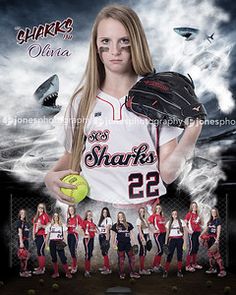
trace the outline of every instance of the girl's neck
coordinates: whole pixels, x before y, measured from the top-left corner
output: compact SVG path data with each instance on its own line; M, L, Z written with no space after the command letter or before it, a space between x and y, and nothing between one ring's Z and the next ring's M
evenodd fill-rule
M128 94L128 92L132 86L136 83L138 77L133 71L132 73L120 74L110 72L108 73L107 73L103 84L101 88L101 90L110 95L117 98L120 98Z

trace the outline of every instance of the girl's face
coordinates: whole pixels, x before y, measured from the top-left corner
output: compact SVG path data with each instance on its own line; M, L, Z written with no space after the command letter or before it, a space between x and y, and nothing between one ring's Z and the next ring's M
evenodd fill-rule
M131 61L130 44L130 40L127 32L123 25L118 21L111 18L108 18L101 20L98 26L97 31L97 41L96 39L98 53L102 62L103 62L106 71L121 74L129 72L132 70Z
M93 212L88 212L87 215L87 219L90 220L91 220L93 216L92 213Z
M145 209L143 208L141 208L140 211L139 211L141 216L144 217L145 215Z
M58 222L59 220L59 216L56 212L54 215L54 222Z
M173 219L177 219L178 215L177 211L173 211L172 213L172 217Z
M75 211L73 207L69 207L69 213L70 215L74 215L75 213Z
M42 214L44 211L44 206L41 204L38 205L38 210L39 214Z
M192 206L192 211L196 212L198 208L197 204L195 203L193 203Z
M124 217L123 214L118 214L118 218L119 222L123 222L124 221Z
M23 219L26 217L26 213L25 210L20 210L20 218Z
M106 209L104 209L102 213L102 214L105 219L108 215L108 213Z
M212 209L211 213L213 218L215 218L217 215L217 213L215 209Z
M157 205L156 208L156 213L159 214L160 214L162 210L161 206Z

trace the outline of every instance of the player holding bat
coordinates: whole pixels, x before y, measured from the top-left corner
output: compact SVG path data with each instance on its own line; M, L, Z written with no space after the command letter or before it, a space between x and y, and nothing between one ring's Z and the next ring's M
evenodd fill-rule
M69 105L67 115L71 121L77 124L68 124L64 141L65 153L48 173L45 178L45 183L51 193L59 200L68 204L72 204L74 200L60 192L60 187L75 188L71 185L63 183L61 179L66 175L73 173L79 173L88 181L90 188L89 197L94 200L122 205L138 204L152 202L167 192L164 183L171 183L178 177L185 162L191 155L202 128L198 120L204 118L205 112L203 107L198 101L194 92L194 86L191 80L177 73L166 73L154 74L154 68L146 38L142 25L137 15L131 8L121 5L110 5L103 8L97 16L92 30L88 60L83 78L73 96ZM149 119L165 119L170 119L169 126L157 122L153 123ZM194 121L189 125L185 124L188 116ZM178 137L183 131L183 135L178 142Z

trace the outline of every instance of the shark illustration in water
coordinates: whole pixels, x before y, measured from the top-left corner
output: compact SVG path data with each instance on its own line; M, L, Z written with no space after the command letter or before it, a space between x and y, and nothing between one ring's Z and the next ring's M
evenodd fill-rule
M185 38L186 41L190 41L196 38L200 31L200 30L196 28L186 27L177 27L172 29L181 36ZM212 35L205 35L207 40L211 43L211 40L214 40L213 35L214 37L214 33L210 34Z

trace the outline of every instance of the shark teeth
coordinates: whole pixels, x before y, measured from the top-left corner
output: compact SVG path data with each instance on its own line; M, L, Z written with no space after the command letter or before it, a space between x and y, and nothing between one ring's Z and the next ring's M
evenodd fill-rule
M58 96L58 94L59 93L56 92L52 93L46 96L43 101L42 106L47 107L48 107L59 108L57 109L61 108L60 106L55 104L56 100Z

